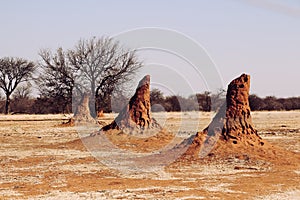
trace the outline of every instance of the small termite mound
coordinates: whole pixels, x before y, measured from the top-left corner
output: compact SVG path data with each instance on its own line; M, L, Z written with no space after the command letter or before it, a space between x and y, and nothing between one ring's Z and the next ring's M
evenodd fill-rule
M70 118L67 122L62 124L62 126L72 126L89 123L94 124L98 123L97 122L97 120L92 117L90 113L89 102L90 96L88 93L84 93L74 113L74 116Z

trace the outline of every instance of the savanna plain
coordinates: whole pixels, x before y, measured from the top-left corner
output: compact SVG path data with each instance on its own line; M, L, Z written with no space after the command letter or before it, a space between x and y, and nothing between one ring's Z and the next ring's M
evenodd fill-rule
M251 160L243 158L234 157L221 160L213 160L209 162L193 161L165 166L157 170L140 170L135 172L127 173L117 168L105 165L101 160L97 160L83 143L72 143L84 134L89 134L100 129L102 124L109 124L117 114L105 114L98 125L79 128L59 125L68 120L69 115L0 115L0 199L300 199L300 163L286 164L270 162L266 160ZM271 144L300 154L300 111L267 111L265 112L252 112L253 123L260 136ZM153 113L153 117L166 129L176 134L176 138L187 138L198 131L203 130L210 122L215 113L211 112L196 112L166 113Z

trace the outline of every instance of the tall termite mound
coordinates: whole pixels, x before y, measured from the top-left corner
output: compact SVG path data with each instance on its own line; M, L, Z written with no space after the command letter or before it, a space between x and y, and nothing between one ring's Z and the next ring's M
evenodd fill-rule
M139 83L135 93L129 101L128 105L123 108L123 109L111 124L103 127L98 134L105 134L108 139L117 147L123 149L129 149L133 151L140 152L149 152L157 150L163 147L171 141L174 137L174 135L162 128L158 122L153 118L151 114L150 91L150 76L146 75Z
M146 75L139 83L134 95L133 95L128 104L119 114L112 123L102 128L103 132L112 129L117 129L119 130L124 129L130 131L137 130L144 131L142 130L152 129L156 128L161 129L160 125L156 121L155 119L151 117L151 113L150 92L150 76Z
M222 136L224 140L230 140L234 143L244 142L250 145L264 145L263 141L257 133L252 122L251 112L249 102L250 76L245 74L243 74L238 78L234 80L229 84L226 97L226 110L223 130L222 131Z
M235 147L241 148L242 147L261 147L267 144L258 134L252 122L251 113L248 97L249 97L250 81L250 75L242 74L241 76L232 81L229 85L227 90L226 101L221 107L211 123L203 131L196 134L192 142L184 156L196 157L202 154L206 156L209 152L216 153L216 150L223 150L217 153L233 152L237 154ZM224 146L228 147L227 149L221 147Z

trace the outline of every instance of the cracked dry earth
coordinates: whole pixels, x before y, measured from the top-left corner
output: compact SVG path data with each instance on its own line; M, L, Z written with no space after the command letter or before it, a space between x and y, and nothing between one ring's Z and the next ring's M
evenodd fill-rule
M233 157L225 160L214 160L202 162L177 163L162 170L154 170L150 173L136 173L126 174L106 166L93 157L89 151L80 143L68 143L79 138L76 127L62 127L57 125L67 120L67 116L61 115L19 115L5 116L1 115L0 120L0 199L300 199L300 162L292 165L277 165L266 161L241 159ZM300 110L290 112L252 112L253 122L261 137L273 144L292 151L300 153ZM153 116L167 129L175 133L178 138L186 138L207 126L214 113L204 113L190 112L188 113L154 113ZM110 123L116 115L106 114L102 121ZM100 128L98 127L90 127L84 130L87 134Z

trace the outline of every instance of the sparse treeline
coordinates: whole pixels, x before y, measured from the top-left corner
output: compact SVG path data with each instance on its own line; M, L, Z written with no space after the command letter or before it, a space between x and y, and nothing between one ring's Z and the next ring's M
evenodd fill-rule
M2 91L0 98L0 111L6 114L11 113L45 114L52 113L72 113L72 104L76 105L80 98L73 98L83 96L87 91L90 95L90 105L91 115L95 117L98 111L111 112L119 112L123 107L128 99L123 92L128 90L129 84L142 64L138 59L135 52L121 47L118 42L106 37L96 38L94 37L87 40L79 40L73 49L64 50L61 46L54 52L47 49L43 49L38 53L40 58L38 62L34 62L21 58L8 57L0 58L0 88ZM218 94L213 94L206 92L184 97L178 95L166 96L158 89L151 90L151 97L152 111L156 112L165 111L215 111L224 101L224 90ZM300 109L300 97L286 98L267 97L261 98L256 95L250 95L249 99L251 110L293 110ZM38 96L33 91L33 86L38 92Z
M187 98L180 96L163 96L162 92L156 89L151 91L151 97L152 111L156 112L163 111L198 111L196 110L205 111L214 111L221 106L221 104L225 102L225 97L222 95L225 93L215 94L211 94L207 92L192 95ZM256 111L267 111L288 110L286 111L293 110L300 110L300 97L281 98L277 98L273 96L268 96L264 98L261 98L254 94L249 96L249 101L251 110Z
M268 96L264 98L261 98L256 95L250 95L249 97L249 101L251 109L255 111L260 111L265 110L269 111L276 110L288 110L286 111L293 110L299 110L300 108L300 97L279 98L277 98L273 96Z
M212 95L208 92L201 93L187 97L177 96L178 95L164 96L162 92L156 88L151 91L151 97L152 111L157 112L168 111L166 112L187 111L198 111L198 110L206 112L211 111L215 111L225 100L223 95ZM55 113L71 113L72 102L61 104L56 103L60 102L62 97L58 96L54 97L46 97L46 96L35 98L30 98L30 88L26 85L18 88L12 97L10 104L12 113L44 114ZM256 95L250 95L249 100L250 106L253 111L261 111L268 110L266 111L283 110L300 110L300 97L282 98L278 98L271 96L261 98ZM118 112L126 105L128 98L123 95L119 95L112 98L112 102L106 105L110 107L103 107L104 110L108 112ZM4 111L5 105L5 100L0 101L0 109Z

